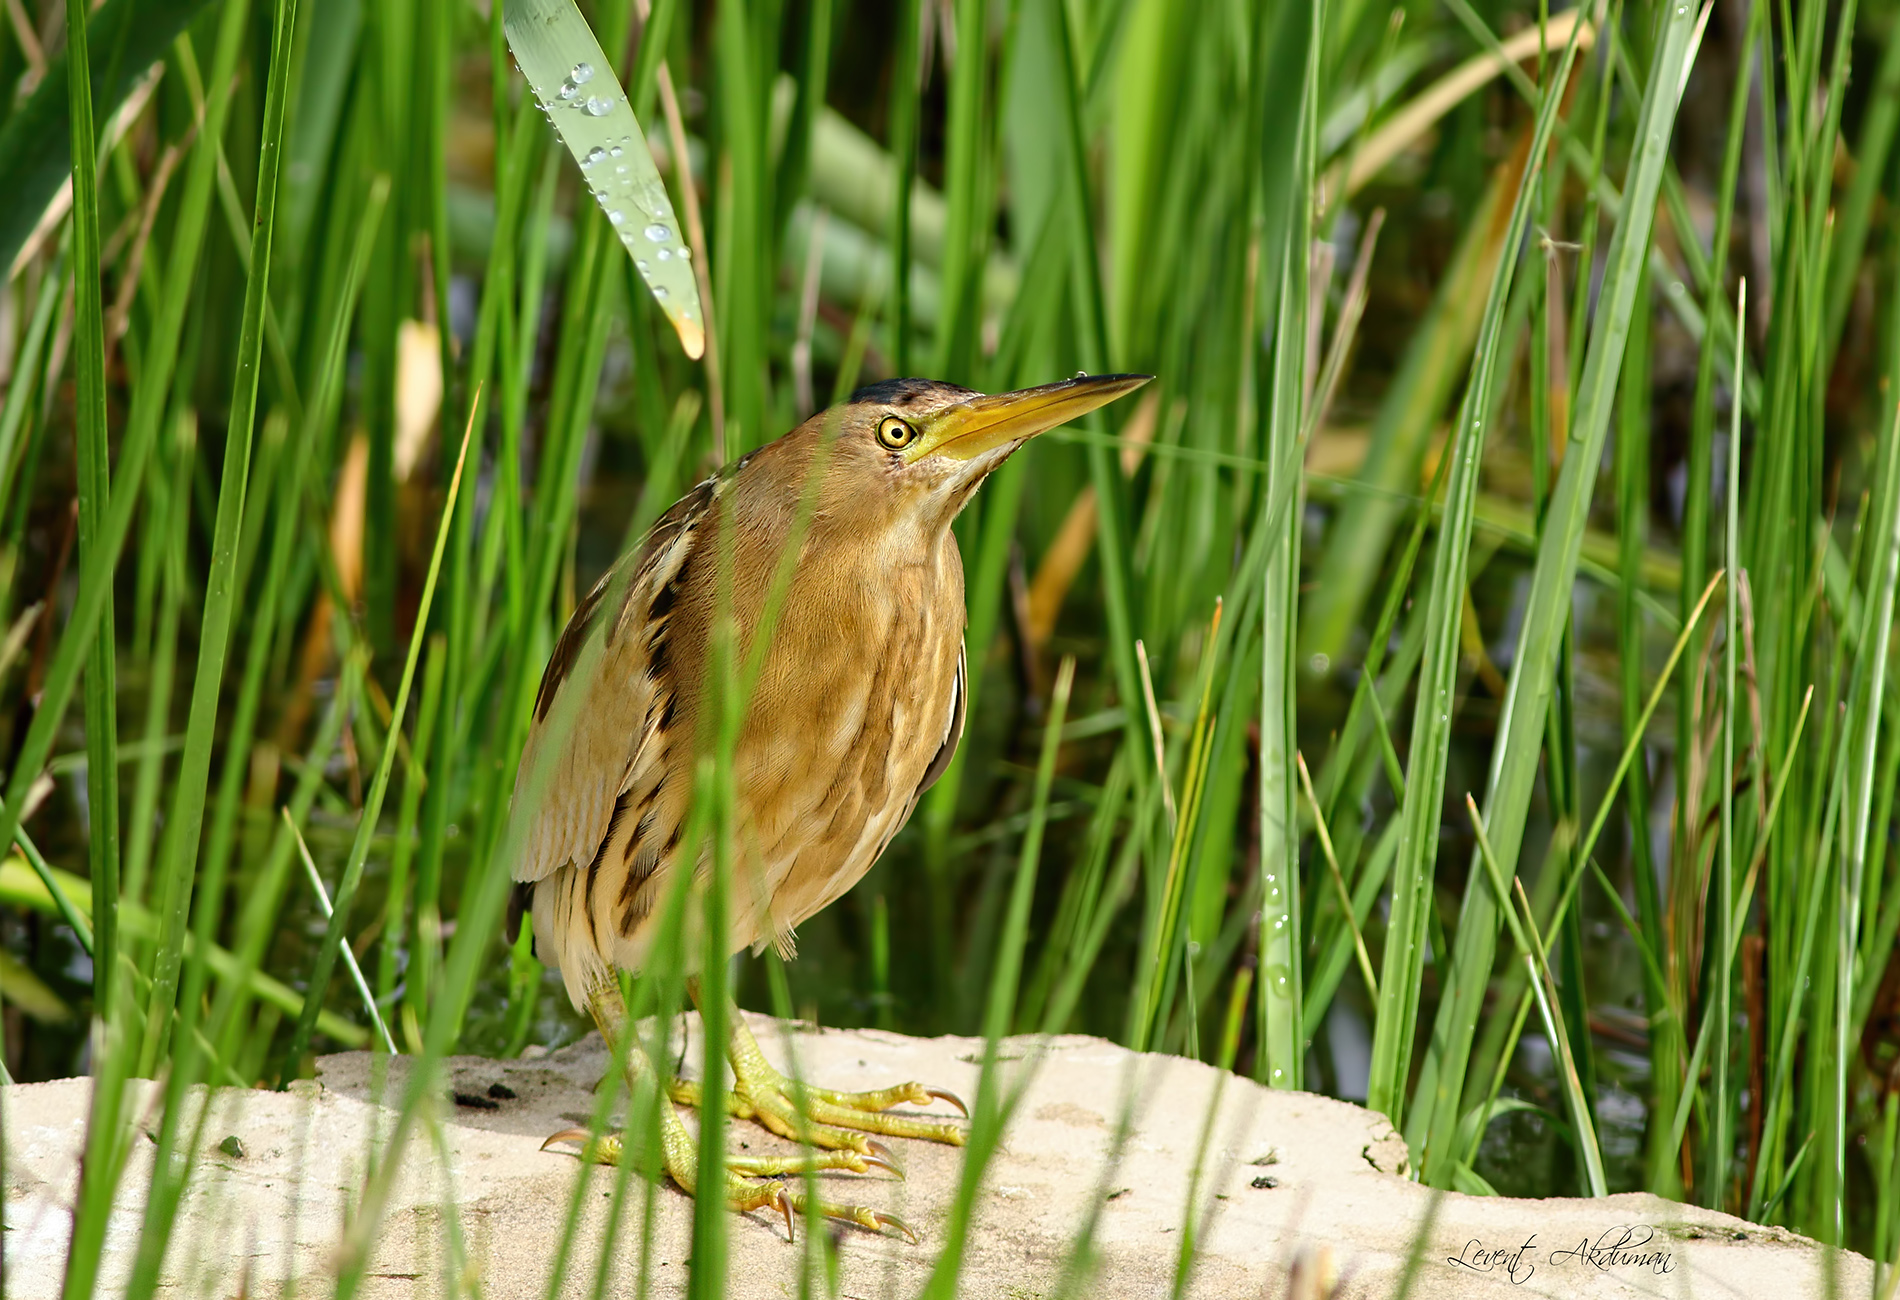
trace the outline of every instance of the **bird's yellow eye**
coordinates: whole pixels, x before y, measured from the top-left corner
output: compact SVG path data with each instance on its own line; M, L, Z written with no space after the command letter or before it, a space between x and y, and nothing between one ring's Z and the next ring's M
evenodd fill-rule
M877 438L882 445L891 450L899 450L911 443L916 436L916 430L899 417L887 415L881 419L877 428Z

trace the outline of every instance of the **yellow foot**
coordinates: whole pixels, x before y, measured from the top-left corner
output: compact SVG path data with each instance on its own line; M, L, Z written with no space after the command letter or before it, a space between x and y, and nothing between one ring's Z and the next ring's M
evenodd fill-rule
M856 1225L873 1232L897 1231L917 1245L918 1237L899 1217L867 1207L809 1198L781 1181L785 1176L834 1171L865 1173L874 1167L898 1174L887 1149L873 1141L870 1152L847 1149L812 1151L790 1157L728 1157L725 1176L727 1204L740 1213L769 1208L784 1214L789 1238L793 1233L793 1213L809 1218L814 1215ZM695 1195L698 1177L697 1149L683 1131L669 1129L663 1134L664 1166L667 1175L689 1195ZM594 1139L586 1129L574 1128L556 1134L544 1141L543 1150L559 1142L580 1144L580 1158L591 1163L617 1165L625 1154L622 1138L610 1134Z
M959 1146L964 1143L964 1131L953 1122L888 1111L893 1106L945 1100L967 1115L967 1109L953 1094L914 1083L860 1094L808 1087L803 1090L805 1105L799 1108L796 1087L773 1070L768 1076L737 1077L734 1091L727 1096L728 1111L736 1118L753 1120L780 1137L830 1151L853 1151L869 1155L880 1148L867 1134L934 1141ZM704 1100L700 1082L676 1079L669 1084L668 1094L675 1103L699 1108Z
M727 1105L735 1116L754 1120L781 1137L820 1148L870 1153L874 1148L867 1134L918 1139L960 1146L966 1141L962 1127L944 1120L889 1112L894 1107L943 1101L955 1106L967 1119L968 1109L959 1097L946 1090L913 1082L871 1091L847 1092L810 1086L798 1087L778 1071L764 1056L742 1015L730 1007L728 1056L734 1075L734 1088ZM700 1107L702 1099L700 1084L676 1079L668 1087L674 1102Z

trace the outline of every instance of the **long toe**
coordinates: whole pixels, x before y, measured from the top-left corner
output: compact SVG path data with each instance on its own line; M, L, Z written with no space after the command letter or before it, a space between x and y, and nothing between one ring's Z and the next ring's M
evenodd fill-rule
M880 1143L868 1142L868 1152L849 1147L836 1149L810 1150L791 1156L727 1156L727 1168L738 1175L760 1178L778 1178L812 1173L841 1172L864 1174L877 1170L901 1177L901 1171Z
M869 1154L872 1149L863 1134L933 1141L949 1145L964 1145L964 1130L954 1122L890 1110L897 1105L923 1105L935 1100L945 1100L968 1113L955 1095L914 1082L871 1092L856 1093L810 1087L799 1088L772 1069L738 1073L732 1113L751 1117L781 1137L826 1149L852 1149Z
M868 1153L873 1149L864 1134L928 1140L951 1145L963 1145L965 1135L958 1125L943 1120L864 1108L829 1100L828 1096L849 1098L854 1095L806 1090L802 1109L798 1104L797 1090L781 1079L741 1080L751 1116L777 1135L826 1149L846 1148Z
M866 1134L880 1131L858 1121L873 1121L882 1117L870 1112L860 1112L831 1108L821 1115L817 1111L826 1104L815 1100L801 1113L792 1096L767 1085L748 1097L746 1108L761 1125L782 1138L825 1150L856 1152L863 1156L872 1155L877 1146Z
M938 1101L952 1105L967 1118L969 1110L955 1093L913 1081L875 1090L852 1092L793 1084L764 1055L744 1019L735 1009L731 1018L728 1057L735 1080L734 1094L743 1099L733 1109L749 1108L756 1119L775 1133L819 1147L869 1149L853 1134L873 1134L933 1141L950 1145L964 1145L965 1136L961 1126L934 1117L889 1113L896 1106L925 1106Z
M788 1190L783 1193L784 1201L789 1208L808 1218L816 1216L852 1224L878 1234L900 1233L914 1245L919 1244L919 1236L908 1224L896 1216L867 1207L829 1202L821 1199L812 1199L799 1192Z
M814 1125L795 1114L782 1092L769 1086L749 1087L742 1073L738 1090L726 1100L734 1115L762 1119L751 1098L762 1097L776 1112L770 1121L793 1134L817 1127L833 1140L788 1156L742 1155L725 1160L722 1191L729 1207L742 1213L766 1208L784 1215L788 1236L792 1235L794 1212L810 1212L850 1222L872 1231L899 1230L914 1241L916 1235L894 1217L866 1207L834 1204L794 1192L784 1180L789 1177L832 1172L869 1173L874 1170L902 1177L888 1149L860 1133ZM637 1096L642 1086L658 1087L659 1162L667 1177L690 1196L701 1190L698 1143L681 1122L673 1103L699 1104L704 1098L699 1084L657 1078L643 1051L631 1051L626 1066L630 1094ZM555 1133L543 1145L543 1149L562 1143L578 1144L583 1161L618 1165L628 1158L629 1146L622 1134L595 1135L583 1127ZM590 1003L605 1038L614 1043L624 1027L624 1009L616 985ZM745 1032L747 1062L763 1068L755 1084L782 1083ZM657 1153L643 1148L640 1153L650 1157Z
M965 1141L964 1130L958 1124L948 1121L878 1109L864 1109L819 1097L810 1097L808 1101L807 1111L811 1119L819 1124L866 1133L931 1141L960 1147Z
M858 1111L881 1112L900 1105L927 1106L938 1100L954 1106L963 1117L968 1118L969 1108L955 1092L912 1081L877 1090L852 1092L810 1087L805 1089L807 1096L844 1108Z
M823 1150L807 1149L798 1154L785 1156L727 1156L725 1175L727 1204L738 1213L770 1208L783 1214L790 1234L794 1210L804 1213L804 1197L791 1194L782 1179L810 1174L841 1172L867 1174L876 1171L902 1177L901 1171L884 1145L856 1134L843 1135L859 1145ZM551 1135L542 1145L543 1151L558 1144L577 1144L582 1161L612 1166L624 1160L627 1147L619 1134L593 1135L588 1129L576 1127ZM698 1154L691 1142L681 1142L682 1133L662 1143L665 1174L687 1194L696 1194ZM848 1221L876 1232L892 1226L915 1240L915 1234L898 1219L866 1207L835 1204L821 1200L813 1203L822 1216Z
M901 1218L869 1207L811 1198L774 1178L752 1178L730 1169L726 1175L726 1200L733 1210L743 1213L761 1209L772 1209L784 1214L788 1237L795 1240L794 1214L808 1218L816 1216L852 1224L875 1233L899 1232L914 1245L919 1241L917 1234Z

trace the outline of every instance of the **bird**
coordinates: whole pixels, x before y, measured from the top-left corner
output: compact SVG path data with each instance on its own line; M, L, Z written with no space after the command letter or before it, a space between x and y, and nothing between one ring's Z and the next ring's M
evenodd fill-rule
M915 377L873 383L701 481L670 507L575 607L546 664L516 777L511 813L518 827L510 933L531 913L535 951L611 1044L624 1043L629 1021L618 973L641 971L661 946L688 961L707 948L700 906L668 906L677 891L703 896L714 850L695 809L711 740L724 726L729 756L730 881L722 953L772 948L791 958L798 925L841 896L869 870L956 754L968 700L963 568L952 523L990 474L1033 437L1130 393L1151 375L1082 375L999 395ZM878 1210L805 1199L782 1175L815 1170L898 1171L879 1136L962 1143L956 1122L890 1110L958 1098L921 1082L854 1094L793 1085L767 1061L736 1008L729 1008L732 1111L807 1147L799 1158L729 1157L724 1194L733 1209L817 1213L879 1231L909 1228ZM698 1151L671 1103L699 1103L699 1086L674 1079L660 1095L662 1167L684 1192L697 1194ZM630 1087L654 1086L653 1066L639 1049L624 1052ZM588 1144L590 1159L620 1159L618 1138Z

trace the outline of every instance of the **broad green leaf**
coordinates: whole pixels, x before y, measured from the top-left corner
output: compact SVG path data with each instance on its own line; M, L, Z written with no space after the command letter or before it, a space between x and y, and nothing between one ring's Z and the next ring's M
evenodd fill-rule
M581 169L586 182L655 299L674 328L687 355L697 360L706 348L703 311L690 261L691 253L628 98L591 29L571 0L512 0L505 9L504 28L507 40L543 111Z

